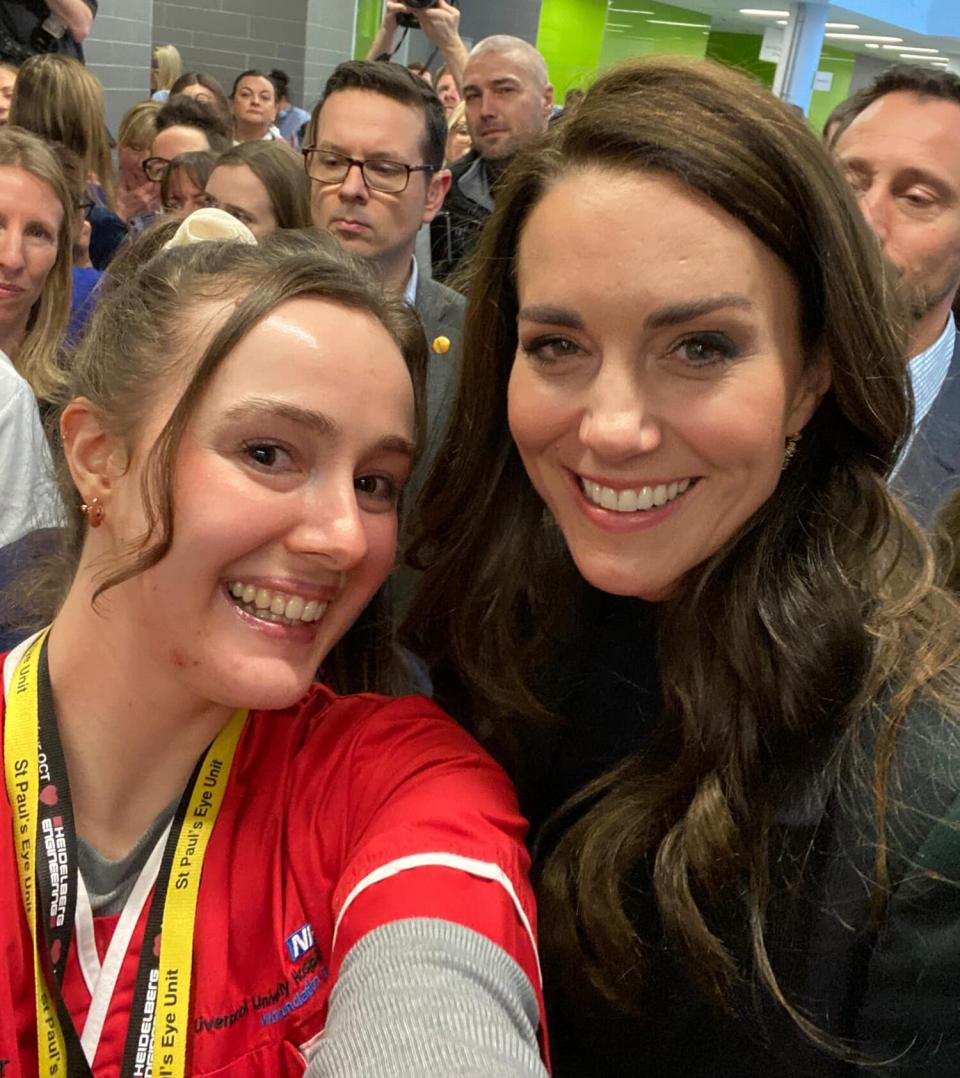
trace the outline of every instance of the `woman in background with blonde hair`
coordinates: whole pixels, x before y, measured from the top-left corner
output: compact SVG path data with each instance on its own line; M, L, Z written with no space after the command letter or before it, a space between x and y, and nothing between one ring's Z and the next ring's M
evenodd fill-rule
M448 167L468 153L473 147L472 139L466 121L465 114L466 102L460 101L453 109L448 118L448 134L446 146L444 167Z
M4 60L0 65L0 126L7 125L9 118L9 111L18 70L15 64Z
M180 78L182 72L182 62L180 54L174 45L158 45L153 51L151 67L151 99L156 102L163 103L169 98L171 86Z
M113 208L115 189L111 152L105 118L105 104L102 84L82 64L72 58L53 54L31 56L19 69L10 114L10 122L34 133L46 140L61 142L78 155L84 165L87 181L97 186L102 193L104 204Z
M117 137L118 181L116 204L118 214L125 222L140 214L159 212L160 202L155 184L145 176L142 166L149 154L156 131L156 116L160 106L156 100L137 103L124 114Z
M57 358L70 309L73 205L63 174L51 150L33 135L9 126L0 130L0 218L3 222L3 241L0 245L0 458L5 462L0 471L0 548L6 548L33 532L56 524L56 497L48 449L40 421L36 397L51 398L61 383ZM0 557L0 579L3 575L3 561Z
M36 137L11 125L0 131L0 193L5 236L0 253L0 350L26 379L39 399L50 399L61 382L57 359L70 311L74 203L61 168L51 150Z

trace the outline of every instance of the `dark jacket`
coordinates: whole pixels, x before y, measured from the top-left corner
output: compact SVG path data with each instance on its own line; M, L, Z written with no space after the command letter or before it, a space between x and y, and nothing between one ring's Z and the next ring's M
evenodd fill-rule
M445 281L471 250L481 227L492 211L473 200L460 186L461 179L479 159L479 155L475 149L452 165L453 180L441 211L434 219L431 225L431 247L433 274L435 281Z
M41 0L3 0L0 4L0 60L21 64L32 55L42 52L50 52L69 56L83 62L84 56L82 47L66 32L58 39L51 39L41 32L42 25L51 13L47 4ZM96 16L99 0L83 0Z
M888 1067L871 1071L840 1061L809 1044L765 990L745 983L736 1017L723 1014L694 987L674 946L661 934L646 872L638 872L631 900L650 946L646 953L652 989L639 1016L630 1016L599 999L576 968L559 968L545 946L543 956L555 1078L838 1078L871 1073L900 1078L956 1078L960 1073L960 736L956 722L922 706L910 714L899 740L890 801L903 804L888 817L893 890L880 930L871 928L868 903L872 859L869 778L841 768L839 781L814 766L803 784L786 793L774 835L774 882L782 866L805 865L800 887L775 887L765 929L771 962L786 995L824 1031L848 1039L873 1059L899 1058ZM596 594L551 676L551 703L570 719L566 727L527 747L535 769L520 782L523 803L539 830L538 866L555 839L554 825L542 826L545 816L577 789L647 743L657 723L659 694L649 615L641 602ZM745 908L732 897L724 935L748 974L752 963ZM870 759L872 732L867 728L861 756Z
M958 333L953 356L946 380L929 413L920 424L892 481L892 488L906 503L920 522L928 526L932 525L951 494L960 487L960 333Z
M466 303L464 296L420 273L414 307L425 333L428 350L426 377L426 435L422 453L404 490L402 521L402 537L406 541L421 490L443 440L443 434L453 409L459 377ZM402 563L391 576L388 589L398 620L411 600L421 574Z

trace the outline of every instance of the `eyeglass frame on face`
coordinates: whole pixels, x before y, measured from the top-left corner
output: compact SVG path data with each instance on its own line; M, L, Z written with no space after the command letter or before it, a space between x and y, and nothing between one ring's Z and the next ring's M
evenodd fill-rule
M141 165L141 169L148 180L158 183L162 180L165 173L171 164L171 160L156 156L145 158ZM158 176L151 175L153 162L161 162L163 166L160 170Z
M423 172L431 175L440 170L435 166L426 164L418 165L411 165L394 160L377 158L370 160L355 159L336 151L314 146L302 148L301 152L304 159L305 169L310 180L328 186L343 185L353 167L358 167L363 181L368 190L391 194L400 194L408 189L411 174L415 172ZM346 166L342 176L338 179L322 179L313 175L310 168L311 154L321 153L338 159ZM388 165L404 170L403 174L405 178L402 187L388 189L371 182L367 172L367 166Z

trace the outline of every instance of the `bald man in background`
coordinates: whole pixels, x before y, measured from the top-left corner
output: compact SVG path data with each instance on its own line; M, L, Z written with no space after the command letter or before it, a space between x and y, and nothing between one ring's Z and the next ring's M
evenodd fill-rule
M463 78L463 95L466 105L466 120L475 148L452 167L452 184L441 211L430 226L434 278L446 280L472 247L477 233L494 207L496 184L506 166L520 148L545 134L553 109L553 92L544 58L533 46L519 38L502 35L484 38L469 54Z

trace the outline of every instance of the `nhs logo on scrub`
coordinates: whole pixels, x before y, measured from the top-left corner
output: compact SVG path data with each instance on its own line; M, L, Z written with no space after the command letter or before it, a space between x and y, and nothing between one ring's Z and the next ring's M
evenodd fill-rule
M314 948L315 944L314 932L310 923L306 923L286 938L285 943L291 961L296 962L305 954Z

